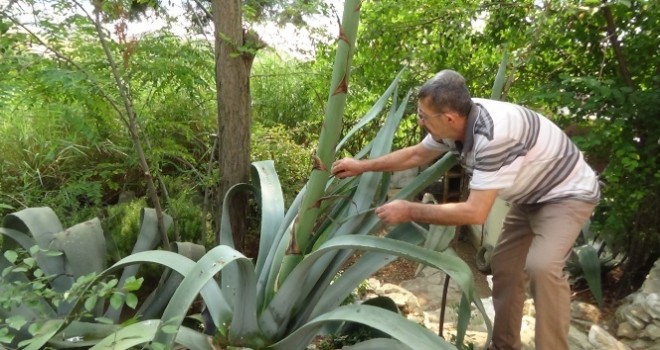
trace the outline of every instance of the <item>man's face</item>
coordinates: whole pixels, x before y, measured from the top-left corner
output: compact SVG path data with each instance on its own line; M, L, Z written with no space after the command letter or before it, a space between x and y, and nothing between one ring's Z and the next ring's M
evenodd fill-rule
M434 137L434 139L448 138L450 134L448 134L448 117L446 113L438 112L430 102L430 98L424 98L418 102L418 109L417 114L418 120L418 124L422 127Z

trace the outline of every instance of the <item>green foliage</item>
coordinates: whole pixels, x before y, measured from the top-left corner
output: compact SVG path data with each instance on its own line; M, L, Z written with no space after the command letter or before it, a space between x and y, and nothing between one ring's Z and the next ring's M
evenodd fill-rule
M289 204L307 181L312 164L312 149L296 144L292 139L291 133L282 125L276 125L269 127L265 127L258 123L253 124L251 152L253 160L272 159L275 161L275 166L279 174L287 174L281 179L286 203Z
M139 199L121 203L107 207L107 216L103 223L104 229L108 234L108 238L112 240L119 256L121 257L129 255L136 241L139 231L139 221L141 209L145 207L146 201L143 199Z
M307 63L285 60L270 51L262 51L256 58L252 72L250 84L252 99L253 119L266 127L281 125L285 127L289 133L292 140L298 144L307 145L317 138L319 129L321 125L327 96L327 87L325 82L329 79L329 73L327 69L319 69Z

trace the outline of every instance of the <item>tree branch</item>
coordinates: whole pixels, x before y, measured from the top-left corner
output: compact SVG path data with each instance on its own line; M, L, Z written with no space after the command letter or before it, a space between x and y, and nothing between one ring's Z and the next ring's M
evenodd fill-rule
M607 24L607 34L615 54L620 72L624 81L628 87L634 88L634 82L633 82L629 71L627 62L620 46L616 33L616 29L612 13L610 8L607 4L607 0L602 0L603 4L601 10L606 20Z
M95 19L91 16L77 0L72 0L86 15L92 22L96 29L98 37L111 69L114 79L123 101L128 120L128 129L139 160L140 165L147 181L148 192L156 213L160 233L164 250L170 250L170 245L164 223L160 199L157 193L156 188L142 145L139 135L136 119L135 111L132 105L128 90L118 71L117 65L113 58L105 36L104 30L101 25L100 15L101 11L99 3L95 2Z

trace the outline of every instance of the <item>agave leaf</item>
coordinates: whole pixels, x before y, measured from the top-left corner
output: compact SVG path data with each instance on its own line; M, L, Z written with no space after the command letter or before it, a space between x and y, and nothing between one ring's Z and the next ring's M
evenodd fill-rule
M63 252L65 257L65 267L68 273L73 274L75 278L92 273L99 273L105 269L106 253L106 248L105 241L101 224L98 218L93 219L76 225L68 229L53 235L52 249L53 248Z
M456 234L456 226L430 225L428 230L417 224L413 226L426 237L423 246L425 248L440 252L445 251L450 245ZM423 268L420 264L416 270L416 276L420 273Z
M296 326L301 326L311 319L340 305L343 300L353 291L358 284L385 266L399 258L395 255L370 251L364 253L347 269L327 287L323 293L317 293L318 295L303 307L305 308L298 313ZM425 239L413 228L411 223L404 223L397 226L387 234L388 238L402 241L417 245Z
M265 252L272 248L277 236L278 229L281 225L284 218L285 209L284 204L284 196L282 192L281 185L272 160L252 163L253 173L253 179L258 179L259 199L261 211L261 227L259 243L259 252ZM261 273L267 257L267 254L259 254L257 258L256 269L257 276Z
M220 230L220 244L235 249L235 244L233 239L229 209L232 199L236 194L247 191L253 191L254 187L251 184L240 183L232 186L225 195L223 202ZM221 275L222 292L232 308L234 308L234 300L237 293L238 284L241 277L238 270L238 266L233 264L226 267Z
M158 226L158 220L155 209L151 208L145 208L141 210L140 221L140 231L135 245L131 254L147 251L153 249L157 246L161 239ZM139 269L139 265L130 265L124 269L119 280L118 288L122 287L127 279L131 277L135 277ZM117 323L122 311L124 303L123 298L120 308L109 308L106 312L105 317L110 319ZM163 213L163 224L166 231L169 228L173 221L172 217Z
M157 286L147 298L143 302L141 306L136 313L143 319L150 319L160 317L171 297L180 284L183 279L182 275L169 269L165 269ZM188 258L193 261L197 261L205 254L205 248L204 246L188 242L172 242L171 249L175 252Z
M456 164L456 157L452 154L448 153L429 167L420 173L417 177L398 192L393 199L409 199L431 184L436 179ZM331 264L327 267L323 277L320 279L315 288L326 288L334 278L336 273L339 269L353 253L351 250L344 250L337 253ZM381 221L371 212L362 222L358 230L351 233L355 235L365 235L373 233L380 227ZM315 293L310 293L310 295L315 295L320 292L315 290Z
M161 325L161 320L146 320L125 327L108 336L94 346L89 350L101 350L105 349L112 350L119 350L130 349L134 347L151 341ZM186 327L181 327L176 335L176 343L181 345L188 349L199 350L212 350L207 336L203 334Z
M345 350L415 350L396 339L386 338L376 338L374 339L370 339L350 346L346 346L341 349Z
M309 340L328 322L347 321L363 324L388 334L397 340L413 349L455 349L455 347L429 330L416 323L408 320L396 313L369 305L350 305L341 307L317 317L282 340L270 347L274 350L293 350L304 349Z
M77 348L90 347L96 345L101 340L119 329L120 325L73 321L61 332L52 338L48 340L48 345L58 349L67 348ZM74 339L78 337L82 338L82 341L68 341L65 339Z
M590 245L585 245L574 248L573 250L578 257L578 261L581 267L590 290L601 308L603 304L601 280L601 262L598 253L594 247Z
M54 211L50 208L46 207L40 207L36 208L28 208L8 215L4 218L3 227L16 230L32 236L39 247L44 250L49 249L55 233L63 231L62 225ZM46 275L53 276L58 276L50 280L50 284L53 289L58 292L64 292L70 288L73 283L73 278L65 273L65 261L63 256L49 256L39 252L36 257L39 265Z
M23 350L37 350L42 349L45 344L58 332L65 323L65 319L49 319L44 322L38 330L33 336L31 340L25 340L18 344L20 348L24 346Z
M456 281L463 291L471 300L474 287L471 271L465 262L457 257L427 250L415 245L391 239L368 236L339 236L331 239L317 250L306 256L304 260L293 270L289 280L284 283L267 308L261 315L259 320L261 328L268 337L275 338L281 337L288 325L292 309L307 292L300 288L299 282L309 271L316 261L329 251L333 251L341 249L358 249L391 254L406 258L417 262L435 267L446 272Z
M338 152L343 146L354 134L378 116L385 106L390 97L394 95L398 87L399 81L403 74L406 69L402 69L397 75L390 85L383 94L363 117L348 131L344 137L338 144L335 151Z
M23 249L29 251L31 247L36 246L36 241L27 235L20 231L8 228L0 227L0 234L9 237ZM10 241L2 240L2 247L1 245L2 252L9 250L15 247L15 245L10 244Z
M508 45L505 44L503 48L503 54L497 74L495 78L493 86L491 92L491 99L500 100L503 90L506 78L506 68L508 64L509 56Z
M284 217L284 218L277 231L270 249L267 249L265 252L260 250L258 255L266 255L266 257L261 271L259 271L257 282L257 296L259 305L265 305L267 301L272 298L275 284L276 284L278 272L284 258L286 250L289 244L290 234L293 224L294 219L298 213L306 187L303 187L290 206Z
M241 312L234 312L231 324L229 337L233 344L238 344L241 339L256 341L261 337L257 322L256 313L256 292L255 288L256 280L251 261L239 252L228 246L217 246L204 255L200 260L186 276L172 298L164 312L162 318L165 322L158 329L153 341L164 344L167 349L173 345L175 332L168 332L166 327L178 329L195 297L199 294L203 287L210 285L217 285L213 279L214 275L220 271L230 263L235 262L238 266L241 279L234 297L237 303L242 306ZM228 322L216 324L220 329L227 328Z

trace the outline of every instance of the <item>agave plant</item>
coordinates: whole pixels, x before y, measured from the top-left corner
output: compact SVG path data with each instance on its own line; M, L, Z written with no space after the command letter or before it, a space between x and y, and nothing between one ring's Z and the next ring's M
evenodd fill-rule
M94 345L120 328L118 322L125 304L135 309L138 302L136 295L131 293L140 287L141 280L136 279L138 265L128 267L122 271L118 280L106 273L104 278L96 277L106 269L107 252L106 242L100 220L96 218L76 225L65 230L56 214L48 207L22 209L5 217L0 232L3 238L0 247L3 253L0 257L0 291L2 306L0 310L0 325L0 342L15 347L38 349L45 345L56 348L82 347ZM183 278L166 270L159 287L143 302L134 314L140 318L159 317L176 286ZM160 242L156 215L153 209L144 209L141 213L141 229L132 253L154 249ZM178 243L173 246L174 250L196 261L203 253L203 247L186 243ZM172 223L171 217L165 216L166 228ZM19 251L24 251L24 257L19 259Z

